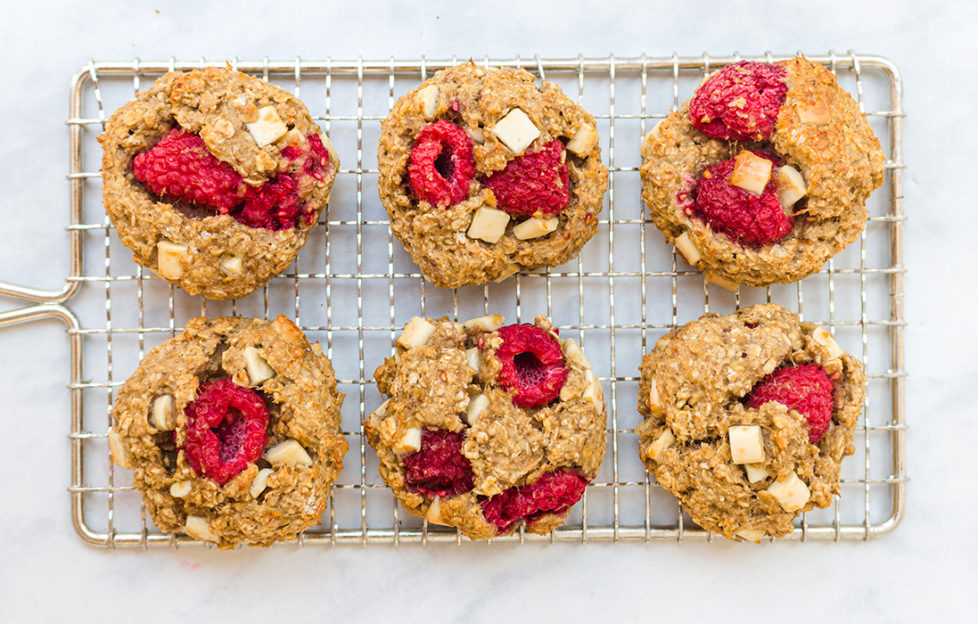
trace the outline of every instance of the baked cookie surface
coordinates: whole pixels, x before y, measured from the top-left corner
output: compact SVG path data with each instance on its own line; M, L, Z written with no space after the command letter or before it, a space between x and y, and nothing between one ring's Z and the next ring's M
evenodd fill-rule
M152 349L117 393L109 439L113 460L123 468L132 468L134 486L142 492L145 506L155 525L165 532L181 531L225 549L240 544L267 546L277 541L289 540L318 521L326 506L329 490L339 473L347 444L340 432L340 407L344 396L337 391L332 367L317 345L311 346L294 323L282 315L272 321L227 317L208 320L201 317L188 321L185 332Z
M597 221L607 183L607 171L601 162L595 119L563 94L557 85L545 82L538 88L528 71L509 69L486 69L471 62L444 69L399 99L383 123L378 152L379 172L378 191L394 232L428 280L438 286L451 288L497 281L523 269L560 265L573 257L597 231Z
M102 147L103 204L123 243L133 252L135 261L188 292L216 299L236 298L251 292L291 264L327 203L339 162L333 147L310 116L304 104L283 89L230 69L209 68L184 72L169 72L111 116L99 141Z
M640 457L660 485L677 497L697 525L729 539L757 541L766 536L781 537L791 532L796 515L817 507L827 507L838 492L841 460L854 452L853 436L865 396L866 379L861 363L842 350L826 330L804 321L775 303L746 307L726 317L708 314L660 338L641 364L638 408L644 420L637 428Z
M363 425L369 442L379 456L381 476L407 510L436 524L453 526L470 539L486 539L514 532L523 522L530 533L545 534L561 525L589 482L597 476L606 449L605 410L602 391L585 356L573 340L560 340L545 317L536 317L534 324L503 325L503 318L497 314L460 323L415 317L397 340L396 355L388 359L374 372L379 391L390 397L367 417Z
M866 221L865 203L870 193L882 183L885 158L878 141L858 105L825 67L800 57L774 64L738 63L710 76L698 87L695 96L657 125L642 141L643 199L653 222L691 263L704 271L708 279L731 289L738 284L758 286L795 281L819 270L826 261L859 236Z

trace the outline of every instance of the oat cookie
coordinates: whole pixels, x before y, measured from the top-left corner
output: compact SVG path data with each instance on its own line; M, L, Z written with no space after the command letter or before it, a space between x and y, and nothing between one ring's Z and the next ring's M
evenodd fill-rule
M188 292L216 299L243 297L286 268L294 260L327 203L339 161L332 145L310 116L304 104L283 89L230 69L209 68L184 72L169 72L112 115L99 139L104 151L102 167L104 206L123 243L133 251L135 261Z
M827 507L839 490L840 460L854 452L853 439L865 394L866 379L861 363L842 350L826 329L798 320L797 316L774 303L744 308L726 317L708 314L662 337L642 362L638 410L645 419L637 428L640 457L661 486L677 497L699 526L733 540L759 541L763 536L780 537L791 532L794 518L801 512Z
M871 191L882 184L885 158L881 146L857 104L825 67L799 57L772 65L744 62L730 65L707 78L688 102L657 125L645 138L642 145L643 198L656 225L692 265L703 270L707 279L731 289L738 284L757 286L796 281L816 271L862 232L866 219L865 203Z
M595 119L563 94L558 86L544 81L538 89L528 71L509 69L487 69L470 62L441 71L399 99L383 123L378 152L379 171L378 190L395 234L420 268L424 277L438 286L452 288L501 280L520 270L561 264L574 257L598 229L597 222L607 184L607 170L601 163Z
M182 531L197 539L215 543L222 549L244 544L265 546L289 539L318 522L348 446L340 431L340 407L344 396L337 391L333 369L318 344L311 346L294 322L281 315L273 321L227 317L213 319L195 318L188 322L185 332L152 349L119 391L113 409L114 422L108 438L114 462L133 471L133 483L142 493L145 506L157 527L166 532Z
M561 525L587 485L598 473L605 451L605 409L602 390L580 348L572 339L562 340L545 317L537 316L534 323L503 326L503 316L491 315L460 323L415 317L397 340L396 353L374 372L379 390L389 398L366 418L364 425L368 440L379 456L381 476L407 510L434 523L452 526L471 539L486 539L511 533L523 522L530 533L545 534Z

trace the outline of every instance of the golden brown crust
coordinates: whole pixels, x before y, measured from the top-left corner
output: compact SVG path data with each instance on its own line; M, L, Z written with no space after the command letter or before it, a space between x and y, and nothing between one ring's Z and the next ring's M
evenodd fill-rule
M233 167L250 184L259 185L287 167L289 162L280 152L291 142L312 133L321 133L302 102L279 87L229 69L211 68L166 74L111 116L98 140L104 149L102 164L104 206L123 243L133 251L135 261L191 293L215 299L229 299L244 296L279 273L293 261L326 204L339 163L332 149L323 181L305 182L299 193L305 203L315 208L313 218L290 229L276 231L246 226L228 215L193 216L195 211L157 198L132 176L131 164L135 155L154 146L168 131L177 125L201 136L210 152ZM260 149L244 125L264 106L273 106L285 124L298 131ZM158 264L157 243L164 239L188 248L180 262L182 276L162 275ZM232 258L241 258L241 266L231 271L223 263ZM331 146L323 135L324 145Z
M702 258L695 265L707 273L740 284L755 286L792 282L818 271L827 259L839 252L862 232L866 218L865 203L870 193L882 183L885 158L878 141L856 102L837 83L836 78L824 67L800 57L778 63L785 68L788 90L770 143L787 164L798 168L809 185L803 213L797 216L793 230L778 243L757 248L745 247L687 214L679 195L690 190L706 167L736 155L746 145L710 139L693 127L689 119L689 101L657 125L643 140L641 176L643 181L643 197L653 222L671 242L686 232ZM823 104L830 118L825 124L802 120L801 111Z
M479 499L536 481L542 474L568 468L590 479L596 478L605 452L605 408L600 388L594 380L589 364L573 340L560 340L569 374L558 401L541 408L521 408L513 405L511 392L498 387L499 359L494 355L501 342L498 331L465 330L460 324L441 319L427 319L436 329L425 344L407 349L399 345L395 356L385 360L375 373L379 391L391 398L363 421L367 439L379 456L381 476L410 514L426 517L432 522L456 527L470 539L488 539L500 535L495 526L485 520ZM415 427L465 432L462 452L472 466L475 484L471 491L448 497L429 497L407 488L402 460L408 453L395 448L407 431ZM544 534L561 525L568 512L535 516L526 526L527 532ZM481 393L489 399L488 406L472 425L464 417L470 399ZM475 371L467 364L466 350L479 346L479 371ZM552 327L545 317L537 317L534 324L550 332Z
M144 504L154 523L165 532L185 531L188 516L203 517L219 548L230 548L239 543L264 546L292 538L318 521L326 506L329 489L337 477L348 445L340 432L340 407L344 396L336 390L336 381L329 361L288 318L280 316L273 321L225 317L208 320L200 317L189 320L184 332L151 350L119 391L113 409L113 434L119 436L123 456L114 458L133 467L133 483L143 494ZM186 438L186 406L196 399L198 386L211 380L230 377L238 385L258 388L264 394L271 415L267 449L285 440L296 440L313 460L311 467L287 462L272 467L263 457L223 485L195 473L181 449ZM249 379L244 355L246 347L254 347L275 373L271 378L254 385ZM150 415L154 399L167 395L173 397L173 430L158 429ZM256 498L248 490L261 468L275 468L267 478L267 488ZM186 495L175 496L171 488L186 488Z
M747 307L725 317L708 314L662 337L641 364L638 408L644 420L637 428L640 458L663 487L675 495L699 526L728 538L755 541L762 535L779 537L789 533L797 513L828 506L839 489L839 474L842 458L854 452L853 437L865 395L866 378L861 363L847 353L834 353L816 337L816 325L797 321L797 316L774 303ZM755 384L783 364L817 363L833 380L834 407L831 428L816 445L808 443L808 423L802 414L771 401L754 410L741 402ZM764 435L764 466L772 475L751 485L742 466L733 463L727 433L732 425L759 425ZM766 489L777 479L782 480L794 471L808 487L812 497L798 511L786 511ZM676 439L658 454L652 444L668 431Z
M379 174L378 192L390 218L392 230L420 268L425 278L438 286L452 288L498 281L519 270L559 265L574 257L597 230L597 220L607 183L607 169L601 164L598 142L584 157L566 151L572 194L569 206L560 212L558 229L540 238L520 241L512 233L517 220L512 218L501 240L491 244L465 236L474 214L480 207L496 208L495 195L475 179L470 186L470 198L446 209L414 200L409 191L407 168L415 137L429 123L449 116L452 101L459 103L456 123L472 132L481 132L482 142L474 141L474 155L478 177L500 170L516 155L493 135L493 126L513 108L521 108L539 129L540 136L527 151L532 151L554 139L570 140L585 123L595 129L595 118L565 96L557 85L545 82L537 89L532 75L523 70L508 69L488 70L471 62L444 69L399 99L382 125L378 151ZM437 111L426 119L419 92L433 84L439 88Z

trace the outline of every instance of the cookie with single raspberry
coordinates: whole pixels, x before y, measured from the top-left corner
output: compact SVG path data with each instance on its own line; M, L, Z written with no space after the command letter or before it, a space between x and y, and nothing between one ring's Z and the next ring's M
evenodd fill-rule
M344 396L337 391L333 369L318 344L310 345L302 331L285 316L269 321L234 317L190 319L184 332L152 349L120 389L113 407L109 444L115 464L132 470L133 485L142 492L144 505L153 522L164 532L181 532L226 549L239 544L266 546L278 541L290 540L319 521L348 446L340 430L340 408Z
M800 57L772 64L740 61L708 76L689 100L655 127L642 142L643 199L655 224L691 264L704 271L706 279L733 290L738 285L759 286L796 281L814 273L862 232L868 215L864 206L871 192L882 184L885 159L879 143L859 105L839 86L834 75L821 65Z
M537 317L534 322L504 326L503 316L493 315L458 323L443 320L412 318L396 341L395 352L374 373L380 391L389 397L364 420L364 430L379 459L381 476L407 510L435 524L453 526L470 539L487 539L512 533L522 524L529 533L546 534L562 524L590 481L597 476L605 451L606 416L602 390L585 355L572 339L561 339L545 317Z
M312 119L304 104L285 90L254 77L224 68L210 68L166 74L111 116L99 141L102 147L103 204L122 242L133 251L135 261L190 293L218 299L243 297L285 269L295 258L326 205L339 162L331 143Z
M762 537L781 537L791 532L798 513L829 506L838 492L841 460L854 452L853 437L865 396L866 377L860 362L844 351L826 329L799 320L796 315L774 303L744 308L726 317L710 313L660 338L641 364L638 408L644 420L637 428L640 457L660 485L677 497L696 523L709 531L733 540L759 541Z
M378 152L379 173L378 191L394 232L428 281L449 288L498 281L520 270L559 265L575 257L583 245L597 232L597 221L608 179L600 155L595 119L563 94L558 86L544 81L538 88L532 75L524 70L485 68L470 62L442 70L398 100L383 123Z

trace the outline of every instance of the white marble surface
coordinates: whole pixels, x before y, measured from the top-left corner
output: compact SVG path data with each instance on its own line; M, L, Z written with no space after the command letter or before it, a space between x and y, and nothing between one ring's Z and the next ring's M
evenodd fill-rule
M88 59L191 57L355 57L543 54L552 55L651 55L741 52L855 50L889 56L902 70L906 88L906 278L909 504L904 522L893 534L868 543L784 543L757 548L723 543L518 546L352 547L215 552L199 549L111 552L83 546L69 523L66 365L68 348L62 328L53 322L0 330L0 377L5 397L0 463L4 494L0 525L0 621L158 620L207 614L214 623L239 612L244 620L269 621L284 614L349 623L386 618L408 621L548 621L561 614L567 621L646 621L670 619L749 621L778 616L800 621L965 621L978 579L973 471L976 434L974 332L964 324L977 305L971 270L978 263L972 139L978 90L973 77L978 11L973 3L865 2L701 2L514 3L507 9L464 9L461 2L427 2L420 11L409 4L318 2L293 14L278 3L103 4L63 2L5 5L0 26L0 50L6 87L0 101L0 167L7 172L0 210L5 222L0 250L0 277L55 288L66 271L65 246L67 85L72 72ZM0 309L16 308L19 302L3 298Z

